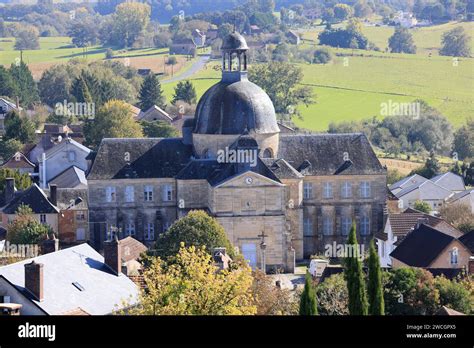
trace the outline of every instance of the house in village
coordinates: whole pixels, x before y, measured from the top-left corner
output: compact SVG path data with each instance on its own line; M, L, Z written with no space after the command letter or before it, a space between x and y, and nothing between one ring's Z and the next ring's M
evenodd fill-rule
M263 31L259 26L255 25L250 25L250 35L258 35L263 33Z
M474 213L474 189L470 189L459 192L458 192L453 195L447 200L447 204L455 204L464 205L468 206L471 210L472 213Z
M287 40L288 38L289 43L296 45L300 45L301 41L301 37L300 36L297 32L293 30L289 30L286 34Z
M6 168L14 170L16 170L21 174L33 174L35 169L35 164L30 161L24 154L20 152L17 152L13 155L6 161L0 166L2 168Z
M444 274L443 270L447 270L448 277L453 273L453 269L457 273L468 269L470 258L473 255L471 251L460 239L439 230L435 227L430 226L426 224L420 224L411 232L407 235L396 249L390 253L393 268L408 267L415 267L424 268L430 271L435 271L434 275Z
M102 139L88 177L91 241L98 250L113 232L122 237L131 236L147 245L152 245L159 234L164 232L174 221L193 209L205 210L223 226L230 240L249 262L252 267L293 271L295 261L324 251L327 244L345 242L352 222L356 222L359 241L367 245L374 235L383 228L383 215L386 198L386 171L379 162L367 138L362 134L298 134L293 132L283 133L279 127L272 102L265 92L247 79L247 43L241 35L234 32L225 39L222 48L223 56L222 79L205 93L199 102L194 119L184 121L182 137L163 139ZM227 155L230 153L243 154L240 159Z
M407 235L421 224L423 223L435 228L439 231L452 236L455 238L459 238L462 234L462 233L443 219L409 208L400 213L393 213L389 212L386 219L384 230L379 232L375 236L378 253L380 259L381 267L385 268L389 268L392 266L390 254L403 240Z
M50 181L61 175L72 167L75 167L75 171L79 172L81 177L84 177L86 172L87 172L90 164L87 158L91 151L90 149L70 138L62 139L54 146L42 153L39 162L39 180L41 188L47 188Z
M105 243L104 257L86 243L59 251L55 251L30 259L0 267L0 309L5 313L15 315L108 315L122 307L125 300L127 308L138 304L139 289L135 283L121 272L121 253L119 243L115 241Z
M0 98L0 134L3 134L5 131L5 125L4 123L6 115L11 111L14 111L21 112L23 109L19 106L18 99L16 104L10 101L5 98Z
M86 188L75 189L63 188L58 189L56 185L50 185L48 190L43 190L36 183L25 190L21 191L16 191L15 186L14 179L7 177L6 182L4 202L1 211L1 227L8 231L8 225L16 218L18 209L21 205L26 205L30 207L34 218L40 223L49 225L58 237L60 241L69 244L73 244L79 242L83 242L89 239L88 207L87 190Z
M436 176L431 179L427 179L417 174L405 178L393 184L389 187L390 191L399 199L401 208L412 208L416 201L423 201L429 204L432 210L436 211L443 206L450 197L457 193L465 190L463 178L451 172L447 172Z
M169 124L173 121L173 118L165 111L156 105L154 105L145 111L140 111L140 112L137 117L138 122L139 121L146 121L150 122L157 121L163 121Z
M192 38L183 38L181 39L177 39L173 41L170 47L170 55L182 55L195 56L196 54L197 49L197 45Z

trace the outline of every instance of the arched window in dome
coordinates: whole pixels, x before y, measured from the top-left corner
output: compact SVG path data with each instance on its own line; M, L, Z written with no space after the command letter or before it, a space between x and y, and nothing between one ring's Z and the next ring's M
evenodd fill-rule
M273 152L271 148L267 148L263 151L262 156L264 158L273 158Z

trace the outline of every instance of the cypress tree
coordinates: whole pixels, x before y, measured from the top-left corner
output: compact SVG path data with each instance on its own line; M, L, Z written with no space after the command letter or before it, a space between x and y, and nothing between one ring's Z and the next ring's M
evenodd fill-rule
M361 262L357 251L359 250L356 233L356 228L354 223L351 228L347 242L348 246L352 246L353 255L346 255L345 262L345 270L344 274L346 281L349 295L348 304L350 315L368 315L368 306L365 288L364 275Z
M166 107L166 103L165 98L163 94L159 80L154 74L150 73L151 74L147 75L142 84L139 96L139 107L144 111L155 105L163 109Z
M26 64L22 61L18 64L12 63L9 72L11 77L14 83L14 90L13 92L15 97L18 96L23 107L27 106L28 107L40 101L37 85L32 76L31 72Z
M368 283L367 287L369 306L369 315L384 315L384 303L382 283L382 277L379 257L375 249L374 240L372 240L370 244L369 252L368 265Z
M301 295L300 299L300 303L299 314L302 315L318 315L317 307L317 303L316 292L312 282L310 274L307 272L306 274L304 291Z

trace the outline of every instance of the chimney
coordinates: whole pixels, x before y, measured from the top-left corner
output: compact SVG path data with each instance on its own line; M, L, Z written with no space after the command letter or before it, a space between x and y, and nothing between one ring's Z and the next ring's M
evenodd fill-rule
M14 178L6 178L5 195L5 203L7 203L11 201L13 199L15 190L15 182Z
M50 201L55 207L57 204L57 185L53 184L51 185L50 186Z
M44 281L43 276L43 264L32 261L32 262L24 265L25 271L25 288L39 301L43 301L44 297L43 284Z
M111 268L113 272L117 275L121 274L122 268L121 251L120 242L115 234L110 241L104 241L104 263Z
M42 246L42 255L58 251L59 249L59 240L55 237L54 233L50 239L49 237L43 241Z

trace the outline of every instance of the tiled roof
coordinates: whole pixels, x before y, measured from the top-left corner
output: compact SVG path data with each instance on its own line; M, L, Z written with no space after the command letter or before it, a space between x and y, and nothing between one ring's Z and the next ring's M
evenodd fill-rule
M30 161L24 154L20 152L16 152L14 155L9 158L6 162L1 165L1 167L6 168L10 168L14 169L21 168L35 168L35 164Z
M443 220L427 214L414 210L410 210L406 209L403 213L397 214L389 214L390 224L392 229L392 233L396 236L406 236L422 219L426 223L431 226L435 226Z
M143 244L130 236L120 240L121 251L122 261L126 262L139 259L141 254L149 249Z
M436 315L444 315L453 316L457 316L459 315L464 316L465 314L452 309L445 306L442 306L436 313Z

